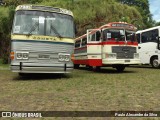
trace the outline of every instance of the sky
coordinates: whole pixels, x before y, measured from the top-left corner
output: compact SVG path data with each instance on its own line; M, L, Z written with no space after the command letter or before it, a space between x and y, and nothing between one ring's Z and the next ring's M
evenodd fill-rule
M160 22L160 0L149 0L150 7L150 11L153 16L153 18L156 22Z

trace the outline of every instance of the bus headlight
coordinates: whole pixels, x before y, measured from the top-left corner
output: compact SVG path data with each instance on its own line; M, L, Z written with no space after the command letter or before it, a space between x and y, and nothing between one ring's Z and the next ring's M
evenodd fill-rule
M19 59L23 59L23 54L19 52L16 53L16 58Z
M65 55L65 61L70 61L70 55Z
M28 59L29 57L29 53L28 52L24 52L23 55L23 59Z
M16 52L16 58L19 59L29 59L29 52Z
M70 54L64 54L61 53L57 56L59 56L59 61L62 62L69 62L70 60Z
M61 54L59 54L59 61L64 61L64 56Z
M134 53L134 58L139 59L139 53Z

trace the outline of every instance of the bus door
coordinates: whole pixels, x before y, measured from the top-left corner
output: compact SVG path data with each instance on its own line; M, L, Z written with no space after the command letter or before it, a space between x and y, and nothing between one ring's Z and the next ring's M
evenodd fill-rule
M102 51L101 38L101 34L100 30L90 29L91 30L87 30L87 53L89 66L102 66Z

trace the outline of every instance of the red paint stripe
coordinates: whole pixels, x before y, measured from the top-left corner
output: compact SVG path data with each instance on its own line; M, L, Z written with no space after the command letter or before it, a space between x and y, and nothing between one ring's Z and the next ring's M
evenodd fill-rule
M88 65L89 65L89 61L84 59L85 60L74 60L73 63L75 64Z
M89 65L92 66L102 66L102 59L89 59Z
M87 43L87 45L102 45L101 41L100 43Z
M107 42L93 43L89 43L86 45L133 45L138 46L138 42L127 42L127 44L123 41L117 41L119 42L115 41L107 41Z
M125 41L109 41L105 42L102 42L102 45L110 44L111 45L125 45L126 43ZM129 42L131 41L127 42L127 44L128 45L137 45L138 47L138 42Z
M79 64L93 66L102 66L102 59L88 59L86 60L76 60L72 61L75 63L73 64Z

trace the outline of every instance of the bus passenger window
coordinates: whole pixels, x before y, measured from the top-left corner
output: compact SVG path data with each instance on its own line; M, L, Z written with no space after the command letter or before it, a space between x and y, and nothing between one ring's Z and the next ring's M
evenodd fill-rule
M153 30L151 31L152 33L151 41L153 42L157 42L158 34L158 29Z
M91 41L95 41L95 34L92 34L91 37Z
M83 38L82 41L82 46L86 46L87 44L87 38Z
M156 29L154 30L153 30L145 32L142 33L142 43L149 42L156 42L157 41L156 37L158 36L158 30Z
M146 32L142 33L142 34L141 38L142 36L141 41L143 43L148 42L148 34L147 36L148 32Z
M75 48L81 47L80 46L81 41L79 40L75 42Z
M97 31L96 34L96 41L100 41L101 34L100 31Z

